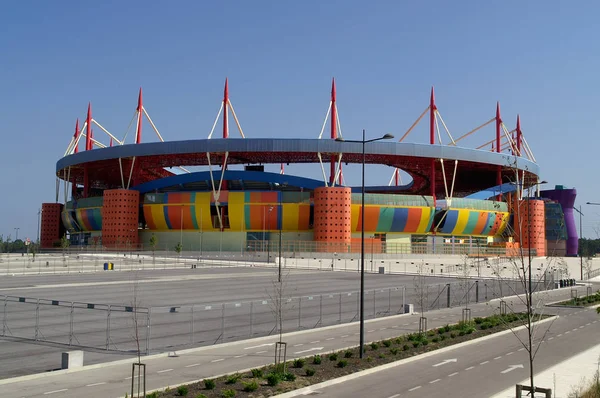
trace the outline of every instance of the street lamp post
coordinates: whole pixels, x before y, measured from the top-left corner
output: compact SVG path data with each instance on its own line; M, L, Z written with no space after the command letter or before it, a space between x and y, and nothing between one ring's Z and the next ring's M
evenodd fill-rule
M582 215L583 217L582 209L581 205L580 205L578 210L575 206L573 209L579 213L580 223L580 230L579 237L580 241L583 238L582 233ZM583 248L580 248L578 253L580 258L580 280L583 280Z
M362 170L361 193L361 257L360 280L360 331L359 329L360 338L359 355L361 359L364 357L364 291L365 252L364 248L365 241L364 232L365 208L364 204L365 192L365 144L371 142L387 139L391 139L395 137L390 134L386 134L383 136L378 138L367 140L365 138L365 131L363 128L362 133L362 141L358 140L345 140L340 137L335 140L339 142L356 143L362 144Z
M18 232L20 229L21 228L17 227L13 229L16 231L15 241L18 240Z
M38 212L38 219L37 236L37 244L39 247L40 239L40 224L42 209L39 209Z

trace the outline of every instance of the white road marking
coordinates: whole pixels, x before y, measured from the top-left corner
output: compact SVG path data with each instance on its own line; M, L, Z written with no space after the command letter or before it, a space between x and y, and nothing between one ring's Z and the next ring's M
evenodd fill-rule
M400 396L400 394L395 394L389 397L387 398L396 398Z
M593 324L597 323L597 320L596 320L592 322Z
M525 367L521 364L517 365L511 365L506 369L502 371L501 370L501 374L505 374L512 371L513 370L520 368L524 368Z
M172 369L167 369L163 370L157 371L157 373L164 373L169 372L174 370Z
M349 336L350 335L342 335L341 338L345 338Z
M313 344L321 342L319 341L321 340L317 340L315 341L311 341L310 344Z
M420 388L421 388L421 386L418 386L414 387L408 390L410 392L414 391Z
M465 369L466 371L474 369L474 366L471 366Z
M584 326L588 326L592 324L591 323L588 323Z
M324 347L314 347L309 349L296 352L293 354L299 354L314 351L318 351L323 350Z
M458 374L458 372L454 372L454 373L448 375L448 377L452 377Z
M549 339L548 337L548 341L550 341L554 339L554 337L550 337Z
M265 350L263 351L256 352L256 354L261 354L269 352Z
M411 324L409 323L405 323L407 324L403 324L402 326L408 326ZM416 323L416 322L415 321L415 323Z
M86 385L86 387L91 387L101 385L106 384L106 382L98 382L100 383L95 383Z
M505 355L508 356L514 354L514 352L510 352Z
M234 358L239 358L247 356L247 354L243 354L243 355L234 356Z
M220 362L220 361L224 361L224 358L219 359L211 360L211 363Z
M586 326L580 326L579 329L581 329L585 327Z
M326 341L334 340L336 338L330 337L332 338L327 338Z
M59 389L61 390L56 390L43 393L45 395L53 394L55 393L67 391L69 389Z
M244 350L252 349L257 348L261 348L266 346L270 346L274 344L272 343L268 343L270 344L263 344L256 346L249 347L245 347Z
M376 331L377 330L369 330L368 333L372 333Z
M382 331L388 329L385 327L381 328L378 330Z
M566 331L565 334L569 334L570 332L571 331Z
M132 378L133 377L128 377L123 380L131 380ZM140 376L136 375L135 374L134 378L138 378Z
M293 345L293 347L297 347L305 345L302 343L297 344Z
M501 358L501 356L498 356L493 359L496 360L497 360Z
M359 335L361 333L354 333L354 335Z
M482 365L489 363L489 361L485 361L481 363L479 364Z
M444 365L448 363L456 363L457 361L457 359L455 358L453 359L447 359L439 363L433 365L431 366L436 367Z
M194 364L186 365L185 368L189 368L197 366L201 365L199 364L201 363L196 363Z
M430 381L429 384L433 384L438 382L442 379L435 379L437 380Z
M557 337L560 337L564 334L560 333L562 334L558 334Z

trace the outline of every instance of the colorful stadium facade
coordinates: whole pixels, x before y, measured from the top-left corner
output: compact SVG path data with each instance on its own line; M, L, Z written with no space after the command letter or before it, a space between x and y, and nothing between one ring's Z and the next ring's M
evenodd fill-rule
M172 249L180 243L184 250L221 251L260 250L281 240L285 248L298 247L305 251L355 252L359 249L358 240L362 229L368 236L367 250L390 252L395 245L406 247L440 236L443 243L466 244L474 239L499 247L513 247L519 243L536 250L536 255L545 255L548 247L545 209L552 209L552 236L567 241L566 250L572 255L573 249L572 203L546 192L543 200L537 197L527 198L526 190L538 184L539 169L517 121L516 130L509 131L502 121L498 105L495 118L462 136L445 144L434 133L441 118L432 92L430 103L417 122L428 112L430 116L430 144L403 143L416 122L398 142L385 141L368 143L363 147L361 143L340 141L334 81L330 105L330 139L305 139L246 139L230 102L227 81L223 101L223 137L198 140L165 142L143 106L141 90L136 111L135 144L128 144L114 136L91 117L91 105L81 130L79 124L63 158L57 162L56 173L64 185L64 204L58 203L61 184L57 184L56 203L44 204L41 233L43 246L52 246L67 230L73 244L101 245L105 247L149 247L151 235L157 237L157 249ZM365 181L365 225L361 224L361 187L344 187L342 163L361 163L364 158L365 164L389 165L392 176L389 186L371 186ZM459 147L457 142L493 121L496 125L496 138L476 149ZM318 163L322 165L323 180L283 174L285 163ZM142 143L142 122L145 115L161 142ZM111 145L105 146L93 137L91 127L95 124L110 137ZM233 114L242 139L229 139L229 113ZM409 184L399 185L398 170L403 170L413 178ZM281 164L281 173L264 172L264 164ZM189 166L206 166L209 171L189 172ZM79 151L79 141L85 137L85 151ZM323 166L330 163L329 179ZM494 150L482 149L491 143ZM180 174L173 173L171 168L179 168ZM566 232L559 229L566 224Z

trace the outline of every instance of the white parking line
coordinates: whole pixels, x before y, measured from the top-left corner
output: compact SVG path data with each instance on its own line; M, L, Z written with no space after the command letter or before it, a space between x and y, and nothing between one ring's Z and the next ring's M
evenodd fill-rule
M368 333L372 333L376 331L377 330L369 330Z
M562 334L558 334L557 337L560 337L564 334L560 333Z
M350 336L346 334L347 335L342 335L341 338L345 338Z
M554 339L554 337L550 337L549 339L548 337L548 341L550 341Z
M483 361L485 362L481 362L480 365L483 365L489 363L489 361Z
M305 345L302 343L297 344L293 345L293 347L297 347Z
M458 374L458 372L454 372L454 373L448 375L448 377L452 377Z
M420 388L421 388L421 386L418 386L414 387L408 390L410 392L414 391Z
M336 338L330 337L332 338L327 338L326 341L334 340Z
M220 361L224 361L224 358L219 359L211 360L211 363L220 362ZM266 352L265 350L264 352Z
M395 394L389 397L387 398L396 398L400 396L400 394Z
M86 387L91 387L101 385L106 384L106 382L98 382L100 383L95 383L86 385Z
M261 351L255 353L257 354L261 354L269 352L265 350L266 351ZM214 362L213 360L212 362Z
M315 341L311 341L310 344L313 344L321 342L319 341L321 340L317 340Z
M436 379L434 380L429 382L429 384L433 384L438 382L442 379Z
M497 360L501 358L501 356L498 356L493 359L496 360Z
M466 371L474 369L474 366L471 366L465 369Z
M61 390L56 390L43 393L45 395L53 394L55 393L67 391L69 389L59 389Z
M388 329L385 327L381 328L378 330L382 331Z
M189 368L197 366L201 365L199 364L201 363L196 363L194 364L186 365L185 368Z
M172 369L167 369L163 370L157 371L157 373L164 373L169 372L174 370Z
M243 355L234 356L234 358L239 358L247 356L247 354L243 354Z
M508 356L514 354L514 352L510 352L505 355Z

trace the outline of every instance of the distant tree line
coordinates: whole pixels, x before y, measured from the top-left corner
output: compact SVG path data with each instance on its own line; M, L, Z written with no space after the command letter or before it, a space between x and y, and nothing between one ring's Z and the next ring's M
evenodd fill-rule
M16 241L3 237L5 236L0 235L0 253L23 253L27 252L27 247L24 241L18 238Z
M595 239L579 238L579 254L585 257L590 257L594 256L600 252L600 239Z

